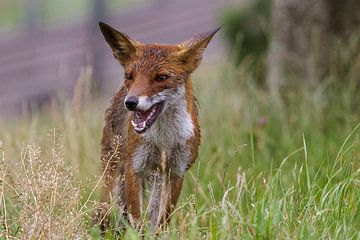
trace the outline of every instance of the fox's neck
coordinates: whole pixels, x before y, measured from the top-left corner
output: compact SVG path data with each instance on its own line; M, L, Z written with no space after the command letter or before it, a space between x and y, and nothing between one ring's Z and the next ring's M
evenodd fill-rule
M188 78L186 82L185 83L185 97L188 111L191 115L197 111L196 109L195 102L195 98L194 98L192 82L191 78Z
M144 136L147 141L153 142L157 145L162 148L169 149L175 144L185 144L188 139L193 136L194 132L194 126L192 116L192 111L195 111L194 102L192 92L192 86L191 81L192 80L188 79L185 84L181 87L184 92L183 96L174 104L166 108L159 118Z

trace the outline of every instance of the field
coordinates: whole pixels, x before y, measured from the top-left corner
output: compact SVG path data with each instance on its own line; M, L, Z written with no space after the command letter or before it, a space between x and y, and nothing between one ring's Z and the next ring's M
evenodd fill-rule
M317 85L284 92L281 98L274 96L255 82L245 65L235 68L229 65L220 66L204 65L193 76L200 107L200 118L202 129L202 143L199 158L187 174L181 197L169 227L158 234L161 239L360 239L360 100L359 87L348 78L345 84L341 84L337 76L327 79ZM99 230L91 224L91 217L99 195L102 177L99 156L103 114L109 100L89 94L88 79L85 74L74 90L74 98L60 97L47 106L30 113L26 112L16 119L0 120L0 239L77 239L100 238ZM130 227L126 232L123 239L141 239L141 233L147 240L156 237L148 230L148 225L144 219L143 232L139 233ZM111 239L117 236L112 230L105 237ZM114 219L118 220L114 212Z

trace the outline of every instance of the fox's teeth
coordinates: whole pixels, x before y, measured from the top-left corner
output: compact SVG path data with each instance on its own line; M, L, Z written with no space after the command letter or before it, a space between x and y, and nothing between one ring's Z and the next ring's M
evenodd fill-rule
M146 120L147 120L154 115L154 114L156 110L157 109L153 108Z
M136 124L134 125L134 129L137 131L143 131L146 127L146 122L144 121L142 122L138 125Z
M131 119L131 123L133 127L136 127L138 125L132 120Z

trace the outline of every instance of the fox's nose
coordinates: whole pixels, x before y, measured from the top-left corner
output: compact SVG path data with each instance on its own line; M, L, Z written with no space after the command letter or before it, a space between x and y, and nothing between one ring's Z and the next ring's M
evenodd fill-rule
M125 102L124 101L125 106L128 110L133 111L135 110L138 104L138 98L135 96L128 96L130 97L126 97Z

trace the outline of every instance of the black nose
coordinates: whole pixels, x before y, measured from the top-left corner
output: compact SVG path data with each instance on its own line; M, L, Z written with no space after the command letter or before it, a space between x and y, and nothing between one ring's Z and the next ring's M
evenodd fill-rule
M135 96L128 96L130 97L126 97L125 102L124 102L127 109L131 111L134 111L136 108L138 104L138 98Z

